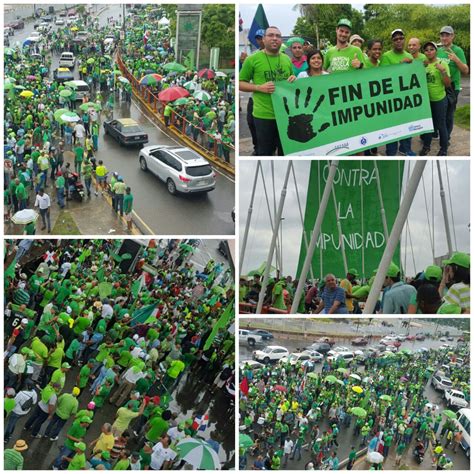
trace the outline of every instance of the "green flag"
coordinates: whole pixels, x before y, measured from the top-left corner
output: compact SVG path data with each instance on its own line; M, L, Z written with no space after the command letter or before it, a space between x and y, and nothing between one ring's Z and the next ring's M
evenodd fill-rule
M101 299L108 297L112 292L113 287L112 283L108 282L102 282L98 285L99 295Z
M138 324L142 324L148 320L157 313L155 311L158 304L157 302L152 304L144 306L140 308L133 312L131 321L130 326L134 326Z
M77 260L81 263L85 263L84 262L91 254L91 250L88 248L86 248L78 258Z
M135 280L132 284L131 291L134 298L137 298L140 291L142 287L143 283L143 277L142 275L139 279Z
M105 272L103 267L101 267L96 273L96 277L99 282L103 282L105 277Z
M203 350L209 349L218 333L219 329L227 327L230 321L234 315L234 304L230 303L225 309L217 322L214 326L212 331L205 343Z
M14 279L15 275L15 271L16 263L15 258L4 273L4 275L5 281L9 279Z

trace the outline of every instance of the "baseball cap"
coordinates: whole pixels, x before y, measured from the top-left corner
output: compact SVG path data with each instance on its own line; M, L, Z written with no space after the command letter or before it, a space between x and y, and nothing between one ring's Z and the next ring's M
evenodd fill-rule
M349 40L349 42L351 45L354 40L359 40L363 42L364 42L364 39L360 36L356 34L355 34L351 36Z
M425 268L424 274L425 280L428 280L438 282L441 280L442 276L442 270L439 266L435 265L431 265Z
M441 261L443 265L449 265L453 264L461 267L468 268L470 267L470 255L466 253L460 252L455 252L450 259Z
M339 20L337 24L337 27L341 26L345 26L349 28L350 29L352 29L352 25L351 21L345 18L343 18Z
M61 368L63 368L70 369L71 367L71 366L68 362L64 362L61 366Z
M429 41L425 43L424 43L422 48L423 50L429 45L433 46L437 51L438 48L435 42Z
M94 409L96 405L95 406L95 402L92 401L88 403L87 408L90 410Z
M93 422L93 421L90 417L86 416L80 418L80 423L89 423L89 424Z
M286 44L291 47L293 43L299 43L302 45L304 45L304 39L300 37L292 37L286 41Z
M77 442L73 444L76 449L82 450L80 451L85 451L86 449L86 444L83 442Z
M263 29L258 29L255 33L255 38L258 37L263 37L265 34L265 30Z
M398 266L392 262L391 262L386 272L386 276L391 277L397 277L400 272L400 270Z
M354 268L350 268L347 273L354 275L356 277L360 276L358 275L358 271Z
M26 318L22 318L21 320L21 324L28 324L29 320Z
M396 29L391 32L391 38L393 38L393 36L397 33L398 33L404 36L404 33L402 29Z
M440 31L440 34L445 33L450 34L454 34L454 29L450 26L443 26Z
M102 459L106 460L110 460L110 452L108 451L102 451L101 454Z

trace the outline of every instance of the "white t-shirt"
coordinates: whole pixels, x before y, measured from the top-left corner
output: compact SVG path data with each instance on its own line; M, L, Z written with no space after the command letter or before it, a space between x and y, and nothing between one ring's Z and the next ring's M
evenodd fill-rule
M74 129L77 138L83 138L85 135L85 129L83 125L79 123L77 124L76 124Z
M284 447L284 453L287 454L291 454L292 450L294 444L292 440L291 439L289 440L285 440Z
M160 470L163 465L165 461L171 461L175 459L177 455L177 453L168 447L169 448L164 447L161 442L158 442L153 448L152 452L151 461L150 467L154 470Z
M43 193L43 196L37 195L36 196L35 207L38 207L38 205L40 209L47 209L51 206L50 197L45 193Z
M172 442L183 439L186 435L184 432L185 431L179 431L177 426L170 428L169 429L167 432L168 436L171 438Z
M307 71L302 71L297 75L297 79L307 78L309 77L313 77L308 75ZM323 70L322 75L326 75L329 74L328 72L324 71Z
M23 405L27 400L31 398L33 403L32 407L37 403L38 399L37 393L33 390L29 391L27 390L23 390L18 393L15 398L15 406L12 412L18 415L26 415L32 409L26 410L22 410L21 405Z
M17 375L22 374L24 373L26 365L25 359L24 358L21 354L15 353L10 357L8 367L11 372Z
M49 406L52 405L52 406L56 405L57 399L57 395L53 393L48 401L48 403L44 403L41 399L38 404L38 405L42 410L43 412L48 413L49 413Z

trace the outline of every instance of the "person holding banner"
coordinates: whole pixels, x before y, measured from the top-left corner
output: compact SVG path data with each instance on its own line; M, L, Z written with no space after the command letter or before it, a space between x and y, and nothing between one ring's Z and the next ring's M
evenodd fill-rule
M454 124L454 113L456 109L458 96L461 90L461 75L469 75L469 69L464 52L459 46L453 44L454 38L455 37L454 30L451 26L443 26L440 31L440 41L442 45L438 50L437 57L447 64L449 65L450 74L454 91L452 99L448 100L447 118L448 140L450 139Z
M424 61L426 60L426 56L421 51L421 43L419 39L417 38L411 38L408 42L407 48L409 52L412 56L414 60Z
M387 66L413 62L413 56L408 52L404 50L404 38L405 38L403 30L399 29L394 29L391 34L392 44L392 49L384 53L381 58L380 66ZM416 156L416 153L413 152L411 148L411 138L407 138L396 142L388 143L386 146L386 156L396 156L398 151L403 156Z
M312 49L308 51L307 58L307 64L308 68L297 75L297 79L305 78L310 77L328 74L329 73L323 70L324 57L322 52L318 49Z
M451 86L450 71L449 67L437 58L437 45L433 42L428 42L422 47L427 58L425 64L427 79L428 90L434 128L439 133L440 149L437 156L447 156L448 146L448 134L447 121L448 101L446 89ZM422 134L423 146L419 156L425 156L430 152L433 133Z
M278 28L272 26L266 29L263 41L264 49L249 56L244 60L239 79L239 87L242 92L253 92L253 114L257 138L257 156L271 156L276 152L281 156L283 152L275 118L272 102L271 95L275 90L275 82L285 80L291 82L296 78L293 74L293 67L290 58L280 51L282 43L282 35Z

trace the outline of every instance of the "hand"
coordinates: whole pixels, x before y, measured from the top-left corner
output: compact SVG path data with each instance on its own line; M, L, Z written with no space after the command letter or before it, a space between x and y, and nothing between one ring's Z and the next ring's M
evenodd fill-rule
M361 61L358 59L357 54L356 52L354 55L353 61L352 59L351 63L352 67L358 69L359 69L361 65Z
M448 58L452 61L457 62L459 59L455 53L453 52L448 52Z
M445 68L443 67L441 63L436 63L435 65L436 69L438 69L441 73L446 72Z
M413 61L413 59L409 58L405 58L401 60L401 63L412 63Z
M297 78L295 75L292 75L288 77L287 81L290 83L294 82Z
M275 90L275 86L273 82L270 81L263 84L257 86L257 91L260 92L270 94L274 92Z

